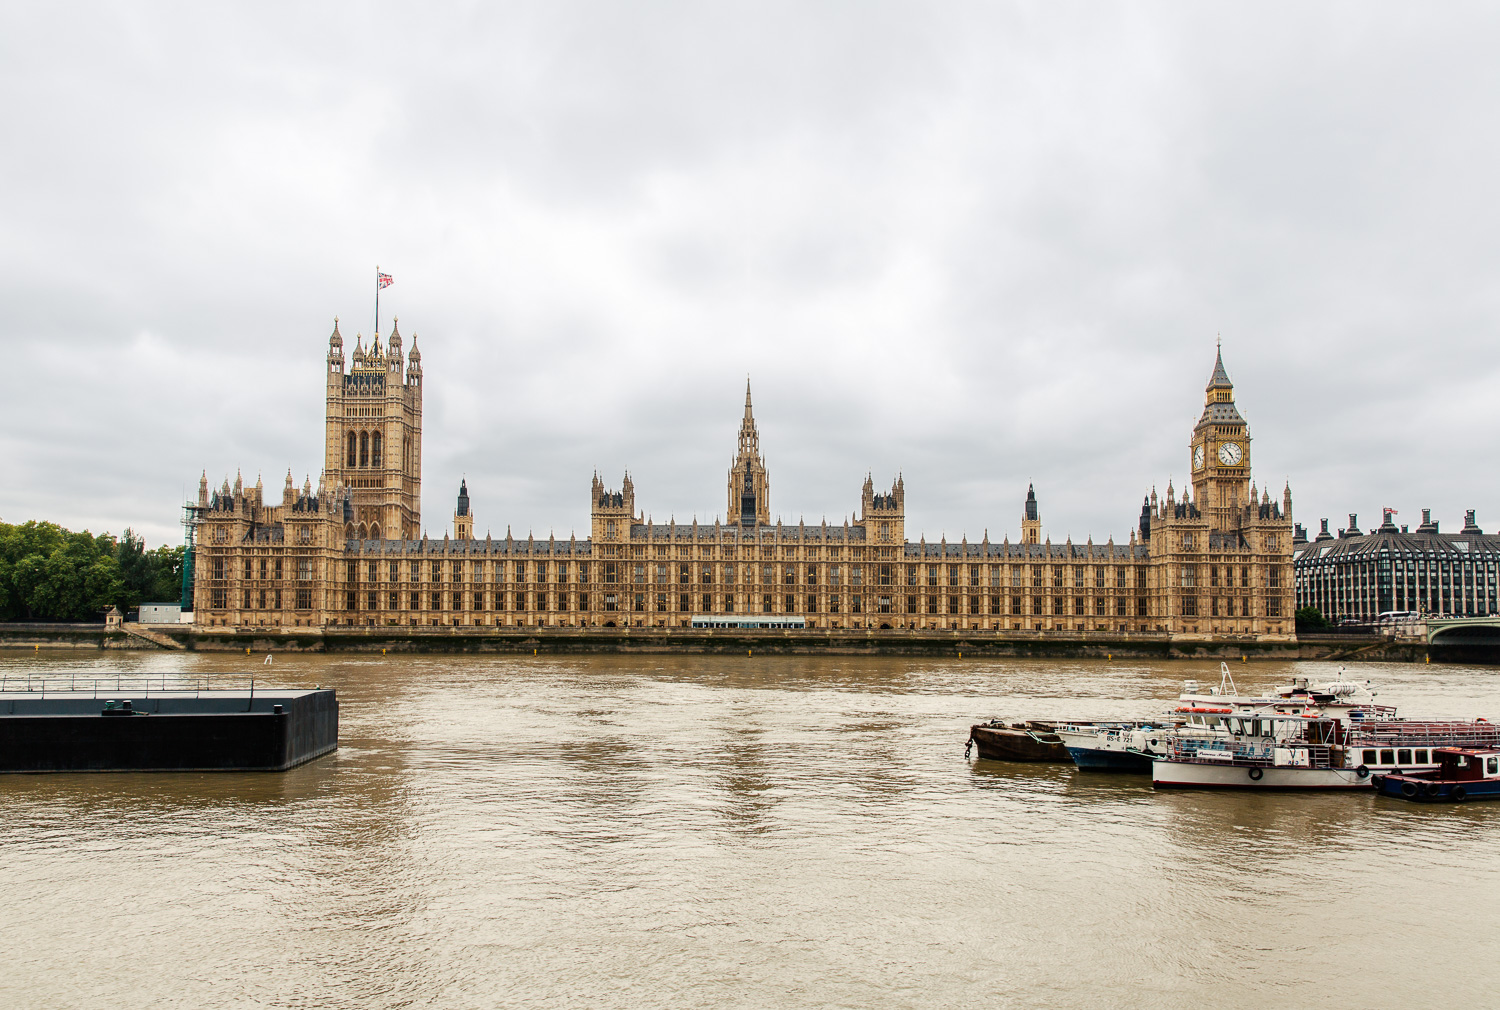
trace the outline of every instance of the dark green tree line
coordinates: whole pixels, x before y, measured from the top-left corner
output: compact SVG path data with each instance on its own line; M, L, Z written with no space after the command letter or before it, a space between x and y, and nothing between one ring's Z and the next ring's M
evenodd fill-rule
M179 546L146 550L144 542L128 528L121 539L107 533L96 537L87 531L75 533L52 523L34 521L16 525L0 523L0 620L96 621L111 604L125 611L145 602L166 602L180 599L183 548Z

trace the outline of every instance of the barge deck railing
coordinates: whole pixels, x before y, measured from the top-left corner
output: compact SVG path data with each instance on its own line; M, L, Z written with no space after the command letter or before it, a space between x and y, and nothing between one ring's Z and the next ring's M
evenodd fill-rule
M255 689L255 674L231 672L217 673L129 673L99 674L86 672L56 673L0 674L0 693L89 693L97 698L104 694L128 694L148 697L152 694L192 694L196 697L205 691L248 690L253 697Z

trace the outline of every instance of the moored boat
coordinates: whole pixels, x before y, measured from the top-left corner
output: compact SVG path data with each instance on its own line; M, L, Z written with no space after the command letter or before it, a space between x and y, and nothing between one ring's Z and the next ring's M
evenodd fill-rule
M1500 728L1484 721L1393 721L1363 722L1266 712L1253 716L1235 716L1225 719L1228 734L1218 739L1173 738L1167 755L1153 763L1153 784L1162 788L1215 788L1293 790L1342 790L1367 788L1373 776L1436 771L1441 749L1457 745L1500 747Z
M1049 722L1030 721L1007 724L999 719L989 723L973 725L965 750L966 757L974 747L982 759L1015 762L1052 763L1066 763L1070 761L1067 749L1055 730L1055 725Z
M1500 799L1500 750L1468 747L1453 747L1434 750L1439 765L1432 773L1402 772L1371 776L1374 788L1383 795L1420 802L1464 802L1471 799Z
M1155 723L1117 722L1090 724L1058 724L1056 731L1076 766L1084 770L1150 773L1154 758L1164 752L1168 736L1176 727Z
M1220 662L1221 681L1217 687L1201 687L1197 681L1186 681L1176 707L1155 720L1132 722L1090 722L1079 724L1058 723L1057 731L1079 769L1148 773L1156 759L1166 756L1168 744L1176 738L1223 739L1229 734L1227 717L1268 711L1301 718L1313 714L1342 720L1395 719L1396 708L1374 704L1375 693L1369 685L1343 680L1316 684L1302 676L1271 694L1240 695L1227 664Z

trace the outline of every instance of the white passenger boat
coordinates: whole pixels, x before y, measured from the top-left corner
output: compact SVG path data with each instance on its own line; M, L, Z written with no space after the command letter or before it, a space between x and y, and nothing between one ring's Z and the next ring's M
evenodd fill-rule
M1463 721L1348 720L1305 713L1298 715L1269 711L1225 717L1226 735L1217 739L1173 738L1165 756L1152 762L1153 785L1163 788L1219 788L1289 790L1334 790L1370 788L1372 775L1436 771L1439 761L1436 751L1445 746L1500 746L1500 728L1483 720Z
M1371 685L1344 680L1318 684L1302 676L1271 694L1239 695L1227 663L1221 663L1221 681L1217 688L1202 689L1196 681L1187 681L1175 709L1156 720L1059 724L1056 731L1079 769L1150 772L1154 761L1165 756L1173 739L1222 740L1230 734L1226 719L1251 713L1272 712L1300 718L1311 713L1340 720L1395 719L1395 707L1376 705Z

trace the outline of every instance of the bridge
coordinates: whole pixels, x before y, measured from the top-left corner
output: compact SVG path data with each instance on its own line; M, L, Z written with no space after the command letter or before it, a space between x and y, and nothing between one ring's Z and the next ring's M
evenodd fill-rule
M1500 615L1493 616L1437 619L1428 619L1426 623L1426 639L1429 645L1479 645L1500 644Z

